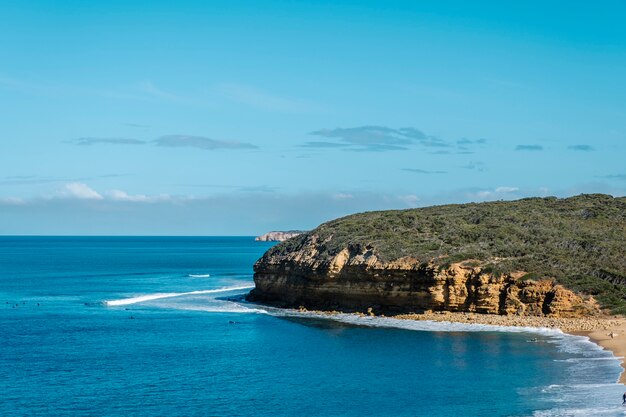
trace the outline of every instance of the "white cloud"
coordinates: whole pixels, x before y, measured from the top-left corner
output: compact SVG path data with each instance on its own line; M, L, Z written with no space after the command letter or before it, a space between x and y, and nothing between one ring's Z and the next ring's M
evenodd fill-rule
M172 147L192 147L209 150L226 149L257 149L258 147L249 143L235 141L217 140L201 136L185 135L167 135L157 138L154 142L157 146Z
M519 190L519 188L515 187L503 186L501 186L495 189L496 194L497 193L509 193L514 192Z
M466 195L470 201L478 201L498 199L505 199L512 198L508 195L515 193L519 191L519 187L504 186L500 186L496 188L491 190L480 190L475 192L471 192Z
M404 195L399 197L400 200L411 207L416 207L420 201L420 199L418 196L411 194L407 195Z
M103 196L85 184L78 182L66 183L61 193L61 196L71 198L86 200L102 200L105 198Z
M106 193L107 198L115 201L136 202L141 202L150 203L154 202L171 200L170 196L166 194L154 196L150 196L142 194L138 194L132 195L120 190L111 190Z
M351 194L343 193L338 193L333 195L333 198L337 200L341 200L352 199L355 197Z

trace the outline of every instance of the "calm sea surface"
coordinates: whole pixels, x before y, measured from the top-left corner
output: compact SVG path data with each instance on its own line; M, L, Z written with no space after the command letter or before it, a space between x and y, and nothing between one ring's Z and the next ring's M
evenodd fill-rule
M626 414L620 399L625 387L615 383L621 370L613 356L580 338L565 336L553 331L511 332L503 329L340 316L334 320L244 303L240 298L252 285L252 264L272 244L239 237L182 238L166 237L0 237L0 416L76 415L93 416L446 416L614 416Z

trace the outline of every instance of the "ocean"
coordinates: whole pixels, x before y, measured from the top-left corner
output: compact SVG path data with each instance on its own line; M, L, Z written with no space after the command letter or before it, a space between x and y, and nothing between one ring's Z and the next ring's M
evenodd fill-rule
M343 315L331 318L246 303L242 297L253 286L252 265L273 243L256 242L250 237L0 237L0 415L7 416L374 416L626 416L620 398L626 387L616 383L621 369L612 354L581 338L546 329L521 329L445 323L415 322Z

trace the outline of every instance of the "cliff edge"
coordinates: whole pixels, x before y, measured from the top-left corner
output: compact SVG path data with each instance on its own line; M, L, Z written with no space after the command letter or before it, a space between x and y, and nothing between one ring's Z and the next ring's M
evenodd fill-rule
M596 315L602 310L623 314L626 309L626 199L597 194L558 199L553 197L524 199L516 201L440 206L406 210L371 212L352 215L323 224L315 229L292 238L268 250L254 266L255 289L249 294L250 299L280 306L349 311L367 311L384 314L427 311L454 311L527 316L576 317Z
M299 231L271 231L255 238L255 241L275 241L282 242L286 240L304 233L305 232Z

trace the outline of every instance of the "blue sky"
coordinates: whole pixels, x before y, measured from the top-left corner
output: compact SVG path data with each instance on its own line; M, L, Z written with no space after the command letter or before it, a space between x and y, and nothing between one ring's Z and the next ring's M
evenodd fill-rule
M293 2L25 1L0 4L0 234L161 234L194 235L255 234L272 229L310 228L328 219L358 211L550 195L567 196L590 191L626 195L626 2L454 2Z

